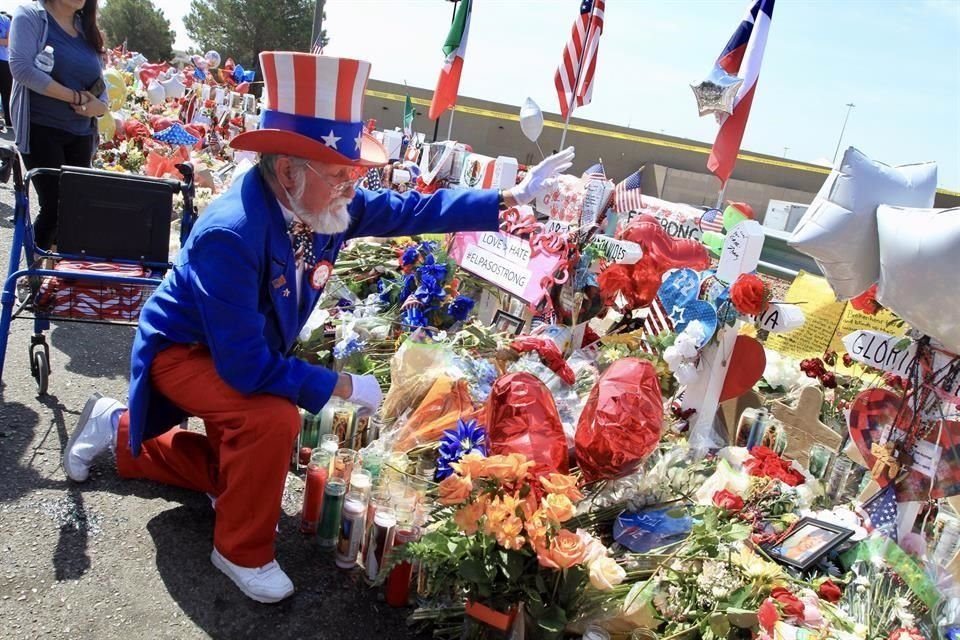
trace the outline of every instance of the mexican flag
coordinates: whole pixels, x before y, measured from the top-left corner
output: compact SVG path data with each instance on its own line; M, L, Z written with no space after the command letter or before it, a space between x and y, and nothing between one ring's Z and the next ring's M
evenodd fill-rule
M403 127L404 133L408 136L412 134L412 126L415 116L415 112L409 93L407 93L405 97L405 101L403 119Z
M467 42L472 6L472 0L461 0L443 47L445 58L444 63L432 101L429 112L429 119L436 120L448 108L455 106Z

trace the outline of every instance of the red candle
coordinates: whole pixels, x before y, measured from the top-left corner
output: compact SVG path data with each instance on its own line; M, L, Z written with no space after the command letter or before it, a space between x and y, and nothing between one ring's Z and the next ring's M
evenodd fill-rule
M328 473L327 466L310 463L307 469L300 528L301 533L309 535L315 535L317 531L322 509L322 504Z
M410 593L410 586L412 575L412 565L408 562L402 562L393 568L387 578L385 585L385 599L390 607L404 607L409 605ZM398 527L395 538L395 543L399 546L419 539L419 528L402 526Z

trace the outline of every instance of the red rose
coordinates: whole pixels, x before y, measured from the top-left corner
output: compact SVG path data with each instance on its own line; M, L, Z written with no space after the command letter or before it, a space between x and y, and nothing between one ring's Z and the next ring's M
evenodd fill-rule
M775 625L779 619L779 613L772 600L768 598L760 606L757 613L760 626L769 633L772 634Z
M789 617L802 618L804 611L804 604L791 592L787 588L779 587L772 590L771 597L775 599L780 606L783 613Z
M875 283L863 293L853 298L849 301L851 306L856 310L869 315L875 315L882 307L876 299L877 287Z
M852 358L848 353L844 353L842 359L842 361L845 367L852 367L855 361Z
M836 378L834 374L830 372L825 372L820 378L821 383L825 388L830 389L835 389L837 386L837 382Z
M832 603L838 602L842 596L842 591L839 586L834 583L829 578L819 585L817 592L819 597L822 599Z
M741 274L733 284L730 290L731 301L738 312L744 315L756 316L766 310L769 298L766 286L758 276L751 274Z
M924 636L919 633L919 631L913 628L900 627L891 633L888 640L923 640Z
M791 463L780 457L768 447L758 446L750 450L751 459L746 460L745 465L750 475L757 477L764 477L776 479L790 486L798 486L806 481L804 476L792 468Z
M742 509L744 505L744 502L742 498L734 493L727 490L722 490L714 493L712 500L714 505L720 508L730 511L738 511Z

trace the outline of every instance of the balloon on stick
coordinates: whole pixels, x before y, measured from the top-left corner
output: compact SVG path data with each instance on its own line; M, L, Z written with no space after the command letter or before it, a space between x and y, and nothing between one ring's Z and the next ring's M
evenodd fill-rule
M520 114L520 122L521 130L527 138L535 143L543 158L545 157L538 142L544 126L544 119L543 114L539 106L528 96L521 107Z

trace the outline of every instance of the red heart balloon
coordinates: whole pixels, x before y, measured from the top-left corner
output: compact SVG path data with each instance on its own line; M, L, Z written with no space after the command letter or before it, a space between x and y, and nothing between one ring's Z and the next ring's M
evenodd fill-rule
M751 389L762 377L766 362L765 352L761 343L749 336L738 335L730 359L731 365L727 373L720 395L720 402L739 397Z
M914 458L919 461L938 459L931 489L931 477L914 468L896 485L897 501L924 501L930 498L936 499L960 494L960 423L951 421L935 422L924 440L917 443ZM908 403L900 413L901 405L904 401L898 394L886 389L870 389L858 395L851 406L849 421L849 430L851 437L870 469L876 463L876 457L871 450L872 444L881 442L893 425L895 438L902 439L904 430L912 423L913 413ZM884 475L876 480L882 486L886 486L891 481Z

